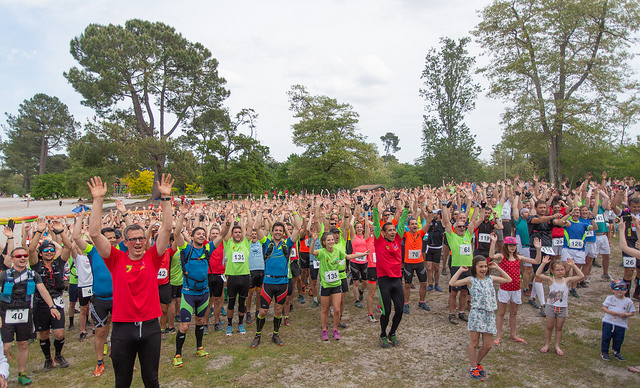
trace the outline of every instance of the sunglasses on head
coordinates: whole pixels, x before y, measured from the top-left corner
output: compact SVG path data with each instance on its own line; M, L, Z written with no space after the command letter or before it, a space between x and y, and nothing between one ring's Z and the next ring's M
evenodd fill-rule
M13 258L24 258L28 257L28 254L18 254L13 256L15 257Z
M45 248L41 251L44 253L48 253L55 252L55 249L53 248Z
M146 238L144 237L136 237L132 238L128 238L127 240L130 242L142 242L146 240Z
M613 287L612 289L618 291L626 291L627 288L624 286L615 286L617 287Z

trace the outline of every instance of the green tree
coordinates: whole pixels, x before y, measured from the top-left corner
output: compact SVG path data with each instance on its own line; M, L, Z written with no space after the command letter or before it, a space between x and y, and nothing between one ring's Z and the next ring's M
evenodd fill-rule
M481 168L478 159L480 149L475 143L475 137L464 122L465 114L475 108L475 100L480 89L479 84L473 82L471 75L476 58L469 56L467 48L470 38L466 37L457 41L443 36L440 41L442 47L430 49L425 59L425 67L422 73L423 87L419 90L426 103L425 109L428 113L424 117L423 134L422 138L423 154L420 160L427 183L438 184L443 178L457 180L474 179Z
M71 40L71 53L81 66L72 68L63 75L83 97L82 104L94 108L102 117L109 117L114 114L134 116L139 138L155 140L149 149L154 171L158 174L164 170L167 152L166 141L179 128L185 128L191 119L203 111L218 108L230 93L223 87L226 81L218 75L218 62L202 44L190 42L171 27L159 22L155 23L134 19L126 22L125 26L90 24L81 35ZM157 196L154 183L154 198Z
M609 111L615 108L615 101L622 92L637 90L638 84L629 77L632 73L627 62L633 56L628 50L635 41L634 34L640 26L639 6L637 1L615 0L551 0L547 1L527 0L496 0L481 11L482 20L473 32L482 48L490 55L490 62L482 71L491 83L490 96L501 98L510 104L504 114L512 117L505 125L514 125L511 130L526 136L525 131L545 138L543 149L548 149L549 178L558 184L562 179L563 142L567 129L577 133L588 128L607 129L603 123L613 116Z
M387 132L386 134L380 137L383 144L384 154L383 159L386 163L390 157L390 153L396 153L402 148L398 147L399 139L397 135L391 132Z
M44 198L51 197L58 198L69 195L69 193L65 185L65 175L58 173L49 173L37 176L34 185L31 191L31 196L35 198Z
M28 100L24 100L20 105L16 116L6 113L8 125L3 127L9 139L2 146L6 159L6 166L15 172L23 175L25 188L29 190L33 175L43 175L47 169L47 161L51 151L63 149L69 141L75 137L77 125L73 117L69 112L67 106L56 97L52 97L42 93L38 93Z
M288 93L291 110L299 121L292 125L293 131L293 143L297 146L304 148L303 153L291 164L289 173L304 189L350 187L366 182L369 178L371 170L379 163L376 146L366 142L364 136L357 131L358 115L349 103L340 103L335 99L325 96L312 96L302 85L293 85Z

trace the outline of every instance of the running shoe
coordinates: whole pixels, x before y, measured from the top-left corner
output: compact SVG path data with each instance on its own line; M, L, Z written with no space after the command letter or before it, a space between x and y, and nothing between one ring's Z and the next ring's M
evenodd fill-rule
M290 321L288 317L285 317L283 321L284 326L290 326Z
M282 340L280 338L278 334L273 334L272 339L273 343L279 346L283 346L284 344Z
M85 340L87 336L87 332L85 331L83 332L81 332L79 336L79 341L81 341L81 342Z
M418 307L426 311L430 311L431 310L426 303L427 302L419 302L418 305Z
M593 267L600 268L603 266L600 264L594 259L592 265Z
M434 290L434 286L431 284L429 284L426 289L427 292L430 292Z
M607 353L601 353L601 358L605 361L609 361L611 360L609 354Z
M54 367L52 359L48 358L47 360L46 358L44 364L43 369L46 371L50 371Z
M26 372L20 372L18 376L18 382L22 385L24 386L29 385L33 382L32 381L27 375Z
M222 321L219 322L214 325L214 331L220 331L224 330L224 327Z
M443 289L438 285L440 284L435 284L434 289L439 292L443 292Z
M180 315L175 315L174 317L174 321L176 322L180 322Z
M458 314L458 318L463 321L467 322L468 320L467 316L465 312L459 312Z
M333 336L334 340L336 340L337 341L341 339L339 334L338 331L339 330L333 330Z
M250 346L251 348L255 348L259 345L261 340L261 336L259 335L255 335L253 340Z
M390 346L387 335L383 337L379 337L381 346L383 348L389 348Z
M451 324L453 324L457 325L458 323L458 318L457 318L455 313L449 313L449 315L448 319Z
M377 305L376 308L378 313L381 313L382 311L382 307L381 305Z
M304 298L302 294L300 294L299 293L298 298L300 304L304 304L306 303Z
M322 341L328 341L328 339L329 339L327 330L322 330L321 337Z
M361 289L358 289L359 296L359 300L362 300L363 298L364 293L363 292Z
M364 305L360 302L362 301L358 300L355 303L355 307L360 308L364 308Z
M534 299L528 299L528 304L535 308L535 309L539 309L540 307L535 301Z
M227 314L227 313L223 305L221 308L221 314L222 316L226 316Z
M246 334L246 331L243 324L239 324L237 327L238 332L242 335Z
M69 367L69 364L67 360L61 354L54 356L54 361L59 364L59 365L61 368L65 368Z
M97 364L93 374L94 377L99 377L103 375L105 366L104 363L101 363Z
M579 298L579 296L575 288L571 288L573 289L570 289L569 294L571 296L576 297L574 298Z
M479 370L480 374L482 377L486 377L486 372L481 364L477 364L477 369Z
M368 317L368 321L372 323L373 323L377 322L373 314L369 314Z
M410 308L409 304L404 304L403 310L403 314L410 314Z
M231 336L233 331L232 326L227 326L226 329L225 334L226 332L226 336L230 337Z
M341 322L339 322L338 327L341 328L347 328L347 325L345 323Z
M317 308L319 305L318 301L314 300L313 305L312 303L312 308Z
M612 279L610 275L608 274L602 274L601 279L602 281L606 281L608 282L612 281Z
M164 331L168 334L175 334L176 332L176 331L175 327L171 328L168 328ZM205 325L205 329L207 326L208 325Z
M247 324L251 324L252 322L251 317L251 313L249 312L247 312L245 316L245 320Z
M391 346L395 347L400 345L400 341L398 340L396 335L395 334L391 336L389 336L389 340L391 344Z
M443 267L442 272L441 270L441 274L446 276L448 273L446 267Z
M524 295L528 297L532 296L531 295L531 290L529 289L525 289L523 292Z
M483 381L483 377L480 372L478 368L474 368L469 371L469 376L473 379L479 381Z
M615 352L614 351L613 356L616 360L624 362L625 360L626 362L626 358L622 356L619 352Z
M208 335L209 333L208 329L208 325L204 325L203 330L203 335Z
M70 323L67 330L74 330L74 324L72 323Z
M209 357L209 353L205 351L203 347L199 347L196 352L196 356L199 357Z
M174 358L173 362L173 366L177 368L183 367L183 363L181 355L175 355Z

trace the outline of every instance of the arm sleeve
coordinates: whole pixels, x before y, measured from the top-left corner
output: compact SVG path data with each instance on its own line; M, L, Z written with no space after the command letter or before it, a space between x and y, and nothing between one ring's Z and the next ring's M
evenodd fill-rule
M374 235L377 240L380 237L381 231L379 215L378 207L374 207L373 210Z
M406 207L403 211L399 221L396 228L400 238L402 238L405 231L405 226L404 228L408 215L408 210Z

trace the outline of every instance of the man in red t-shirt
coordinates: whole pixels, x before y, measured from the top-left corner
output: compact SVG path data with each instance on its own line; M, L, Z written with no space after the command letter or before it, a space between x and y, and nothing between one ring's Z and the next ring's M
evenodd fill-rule
M163 221L157 236L155 245L145 252L146 237L144 229L138 224L129 225L124 231L124 241L128 249L126 253L114 248L100 232L101 228L103 200L107 192L107 185L98 177L93 177L88 184L93 197L93 204L89 227L89 233L99 254L103 257L106 265L111 273L113 282L112 339L112 356L116 387L129 387L132 381L135 358L139 358L143 382L146 387L159 387L158 373L161 343L161 333L158 317L162 316L157 283L158 271L161 265L161 258L167 248L172 227L173 207L170 195L173 182L170 175L163 174L158 186L161 201L166 202L162 208Z

